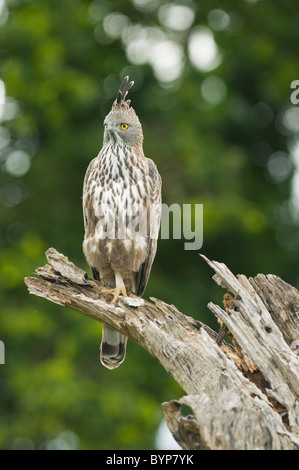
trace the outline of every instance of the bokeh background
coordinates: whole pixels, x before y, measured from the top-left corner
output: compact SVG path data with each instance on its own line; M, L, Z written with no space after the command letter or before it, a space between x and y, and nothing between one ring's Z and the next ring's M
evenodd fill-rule
M299 247L298 219L299 209L299 107L291 102L291 83L299 78L298 0L267 2L262 0L218 1L179 0L175 2L159 0L0 0L0 278L0 339L5 343L5 364L0 366L0 449L153 449L165 446L156 436L162 421L161 402L182 396L184 392L147 352L130 341L125 364L111 373L99 363L100 324L28 294L23 279L46 262L44 251L52 246L66 255L79 266L88 270L82 253L83 225L81 202L83 178L90 160L96 156L102 144L102 122L113 101L121 79L128 74L136 83L130 93L133 105L143 124L145 154L156 162L163 179L163 201L168 204L200 203L204 208L204 232L201 252L210 258L226 263L233 272L253 276L260 272L276 274L295 286L299 285L298 261ZM184 240L161 240L145 297L154 296L176 305L181 311L216 328L217 324L207 308L208 301L221 302L223 291L211 280L212 272L196 251L184 251Z

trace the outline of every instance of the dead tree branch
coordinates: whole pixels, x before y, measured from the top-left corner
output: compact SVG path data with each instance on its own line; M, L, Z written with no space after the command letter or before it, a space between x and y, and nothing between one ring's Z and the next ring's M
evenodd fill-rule
M276 276L259 275L248 279L242 275L235 277L224 264L213 262L203 257L215 272L214 280L231 294L230 301L225 303L225 309L210 302L208 306L228 332L235 347L217 341L217 334L206 325L179 312L175 306L167 304L161 300L152 298L152 303L137 297L122 297L117 305L109 304L101 294L101 286L52 247L46 254L49 264L36 270L38 277L26 277L25 281L30 293L39 296L110 326L126 335L148 351L180 385L187 395L177 401L162 403L165 418L172 433L183 449L299 449L299 357L298 353L299 337L299 292ZM195 414L191 417L180 417L180 408L182 404L190 406Z

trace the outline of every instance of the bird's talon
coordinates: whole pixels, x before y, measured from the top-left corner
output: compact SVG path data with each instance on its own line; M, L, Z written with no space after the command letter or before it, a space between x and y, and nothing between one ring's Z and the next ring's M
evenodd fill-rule
M108 295L112 295L113 297L111 303L117 303L120 295L121 295L125 297L127 296L126 286L122 286L122 287L110 289L103 289L101 293L105 296Z

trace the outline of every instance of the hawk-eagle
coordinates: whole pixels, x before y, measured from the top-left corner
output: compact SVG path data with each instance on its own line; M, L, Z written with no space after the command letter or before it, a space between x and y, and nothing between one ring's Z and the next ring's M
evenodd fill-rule
M87 262L91 268L94 279L98 280L105 289L101 292L106 296L112 296L112 302L116 303L120 295L127 296L131 292L141 297L146 288L157 247L157 241L161 216L161 178L153 161L145 157L143 150L143 135L141 123L126 97L134 82L125 77L122 82L111 110L104 120L104 132L103 145L98 155L89 165L84 179L83 198L83 207L85 234L83 248ZM127 337L105 325L103 325L100 353L101 363L111 370L118 367L125 358Z

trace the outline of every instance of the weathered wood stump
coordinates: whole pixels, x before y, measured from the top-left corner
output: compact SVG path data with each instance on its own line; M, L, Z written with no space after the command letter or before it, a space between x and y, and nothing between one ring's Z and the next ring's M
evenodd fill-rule
M215 272L214 280L227 291L224 296L224 308L212 303L208 304L209 309L215 314L221 325L220 336L206 325L178 311L175 306L167 304L159 299L151 298L152 303L134 296L120 297L118 305L108 303L102 293L99 283L89 278L87 274L51 247L46 253L49 264L36 270L38 277L26 277L25 281L30 293L39 296L110 326L126 335L148 351L180 385L187 395L178 400L163 403L162 407L169 429L183 449L228 449L299 450L299 291L274 275L259 275L248 279L243 275L234 276L225 265L203 257ZM184 403L193 410L194 416L182 417L179 410ZM226 332L232 343L223 343L222 334Z

